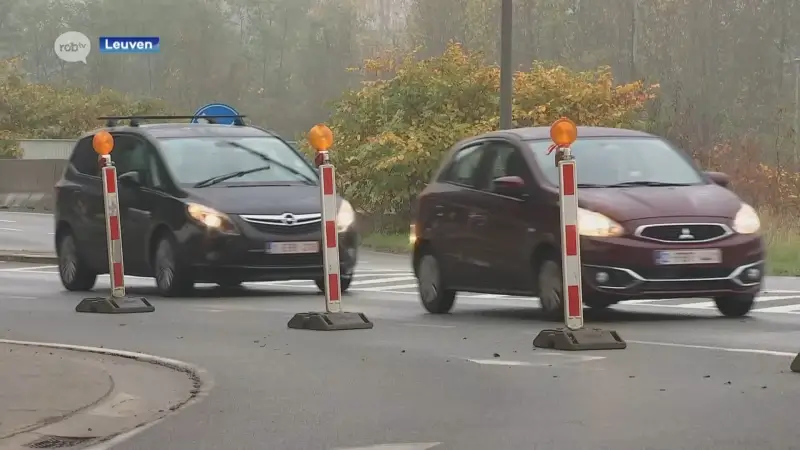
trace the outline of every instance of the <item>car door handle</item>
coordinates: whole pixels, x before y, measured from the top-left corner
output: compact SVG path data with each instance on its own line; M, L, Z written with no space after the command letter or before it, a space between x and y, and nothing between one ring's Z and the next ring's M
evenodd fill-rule
M442 205L435 205L434 209L436 217L443 217L444 215L444 206Z
M482 226L486 223L486 219L485 215L476 213L470 213L469 212L468 217L469 222L473 223L478 226Z

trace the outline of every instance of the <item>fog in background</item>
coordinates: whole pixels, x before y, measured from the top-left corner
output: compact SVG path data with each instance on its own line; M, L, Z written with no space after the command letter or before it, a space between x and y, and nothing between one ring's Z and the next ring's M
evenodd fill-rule
M327 117L331 100L363 81L361 73L346 70L386 49L421 47L423 56L441 52L449 40L461 41L467 48L484 51L490 64L498 60L500 0L0 0L0 59L22 55L31 80L77 86L93 91L106 87L144 97L159 97L186 114L211 101L230 103L257 123L293 137ZM610 65L619 83L639 79L661 84L661 98L652 105L653 128L694 152L703 152L718 143L751 138L758 142L765 160L796 156L797 73L794 59L800 55L800 1L785 0L515 0L514 62L522 70L534 60L552 61L578 70ZM71 30L83 32L95 40L102 35L161 36L160 55L100 55L94 47L87 64L62 62L54 55L53 42L60 33Z

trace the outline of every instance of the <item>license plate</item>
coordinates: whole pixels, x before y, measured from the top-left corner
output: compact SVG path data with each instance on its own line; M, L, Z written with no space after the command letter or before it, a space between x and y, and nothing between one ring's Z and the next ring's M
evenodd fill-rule
M305 242L275 242L267 243L266 252L272 254L290 254L313 253L319 252L319 242L313 241L309 241Z
M722 257L721 250L717 249L704 249L702 250L677 250L673 251L663 250L659 250L655 252L655 263L658 265L681 265L704 264L718 264L722 262Z

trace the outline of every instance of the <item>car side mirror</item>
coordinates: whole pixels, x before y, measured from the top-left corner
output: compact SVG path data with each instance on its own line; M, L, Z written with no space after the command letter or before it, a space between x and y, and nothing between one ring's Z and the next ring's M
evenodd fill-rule
M497 178L492 181L492 188L493 192L502 195L514 197L522 197L525 192L525 182L520 176L505 176Z
M139 186L142 184L140 172L136 171L130 171L118 176L118 180L121 184L125 184L131 186Z
M720 172L705 172L706 176L713 182L718 185L727 188L730 184L730 178L727 174Z

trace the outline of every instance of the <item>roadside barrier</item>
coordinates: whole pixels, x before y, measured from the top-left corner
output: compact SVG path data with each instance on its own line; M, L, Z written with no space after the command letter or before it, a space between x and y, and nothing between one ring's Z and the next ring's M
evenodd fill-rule
M794 359L790 365L790 368L792 372L796 372L800 373L800 354L798 354Z
M332 132L327 126L319 124L312 128L308 137L308 141L317 152L315 163L318 167L321 177L320 184L322 223L322 250L324 273L324 282L325 312L298 313L288 322L288 327L294 329L306 329L324 331L362 329L373 329L373 324L363 313L353 312L343 312L341 304L341 288L340 265L338 243L338 234L335 220L337 215L338 205L335 184L335 170L330 161L328 152L333 143L333 137Z
M114 143L112 135L105 131L99 131L93 138L93 146L99 157L104 193L104 203L110 282L111 280L111 297L103 297L85 298L76 306L76 312L116 314L117 313L133 313L152 312L156 309L144 297L127 297L125 291L123 253L119 202L117 190L118 181L116 168L113 164L110 154L113 149Z
M594 350L625 349L627 345L616 331L596 328L584 328L578 210L577 168L570 147L577 139L577 127L570 119L563 118L556 121L551 127L550 134L554 144L550 147L549 152L556 151L555 159L559 172L559 204L561 220L561 255L563 286L562 295L563 299L565 328L541 331L533 341L534 347L562 350Z
M69 161L58 159L27 160L9 159L0 159L0 210L9 210L39 212L49 212L54 210L54 203L53 190L55 184L61 177Z

